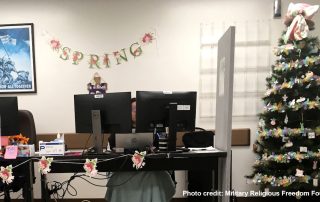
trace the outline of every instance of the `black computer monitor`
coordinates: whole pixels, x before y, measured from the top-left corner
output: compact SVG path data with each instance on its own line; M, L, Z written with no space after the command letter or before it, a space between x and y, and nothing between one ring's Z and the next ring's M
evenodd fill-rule
M18 104L17 97L0 97L0 120L1 118L0 126L1 132L0 130L2 136L8 136L17 135L19 131L18 126Z
M74 95L75 126L77 133L93 133L95 141L95 147L98 153L102 153L102 141L101 137L103 133L127 133L132 132L131 121L131 92L120 92L116 93L99 94L95 95L88 94Z
M131 92L120 92L118 93L112 93L92 95L88 94L74 95L75 124L77 133L93 133L91 112L93 110L99 110L101 118L101 129L103 133L127 133L132 131L131 124Z
M197 93L192 91L180 92L173 92L151 91L136 91L136 98L137 102L136 105L137 114L136 121L136 132L150 132L155 130L155 127L159 131L164 131L165 127L169 127L170 113L170 103L175 103L176 113L174 113L174 120L175 124L174 126L177 131L194 131L195 127L196 105Z

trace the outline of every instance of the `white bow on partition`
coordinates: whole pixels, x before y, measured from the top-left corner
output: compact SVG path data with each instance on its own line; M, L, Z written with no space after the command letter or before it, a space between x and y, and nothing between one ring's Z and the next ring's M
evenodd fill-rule
M314 14L318 11L319 7L319 5L310 6L309 4L301 3L296 4L290 3L288 9L288 11L286 17L286 21L292 21L290 25L287 30L286 34L284 36L284 41L286 44L288 40L301 40L307 37L309 31L309 27L306 21L307 20L311 20Z

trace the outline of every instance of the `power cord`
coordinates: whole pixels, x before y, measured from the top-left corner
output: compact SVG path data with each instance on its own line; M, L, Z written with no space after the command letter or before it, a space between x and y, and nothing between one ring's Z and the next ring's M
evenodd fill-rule
M51 196L51 194L54 198L55 199L62 199L64 198L66 193L67 193L72 196L76 196L77 195L77 191L76 189L71 183L75 178L79 178L87 182L92 185L96 186L97 187L106 187L106 185L101 185L93 183L84 177L89 177L88 175L75 173L69 179L61 183L61 182L54 181L50 182L54 184L51 185L51 189L48 189L48 182L47 185L48 195ZM105 176L105 178L90 177L91 179L100 180L105 180L110 178L110 174L109 174ZM62 190L62 194L59 194L59 191ZM73 193L71 191L72 189Z
M54 196L58 196L54 198L59 198L63 199L66 193L70 194L71 196L75 196L77 195L77 191L74 186L73 186L70 184L72 180L73 180L77 177L81 176L82 175L77 175L77 173L73 173L75 174L68 179L68 180L61 183L62 182L53 181L53 183L55 184L51 185L51 189L48 188L48 184L50 183L47 183L47 188L49 196L53 195ZM75 192L73 193L71 193L70 188ZM62 194L59 194L59 191L62 190ZM66 186L66 188L62 188L65 186Z

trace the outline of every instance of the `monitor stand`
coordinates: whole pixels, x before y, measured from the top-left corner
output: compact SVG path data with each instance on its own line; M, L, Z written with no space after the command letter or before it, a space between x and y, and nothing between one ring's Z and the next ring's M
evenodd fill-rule
M176 146L177 128L176 119L178 111L177 110L177 103L170 103L169 106L169 126L168 143L168 151L176 151Z
M102 132L101 127L101 121L100 110L91 110L92 124L92 129L94 140L94 153L98 154L102 154L103 152Z

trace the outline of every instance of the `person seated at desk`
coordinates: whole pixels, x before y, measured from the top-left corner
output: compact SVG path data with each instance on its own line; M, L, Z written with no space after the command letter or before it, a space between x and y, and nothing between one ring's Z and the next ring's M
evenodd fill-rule
M105 198L108 202L169 202L172 198L175 193L175 185L167 171L138 171L134 172L114 172L109 180L107 184L107 190ZM132 124L135 128L136 116L136 100L134 97L131 101L132 107ZM110 148L113 148L115 145L115 137L112 133L109 139Z

